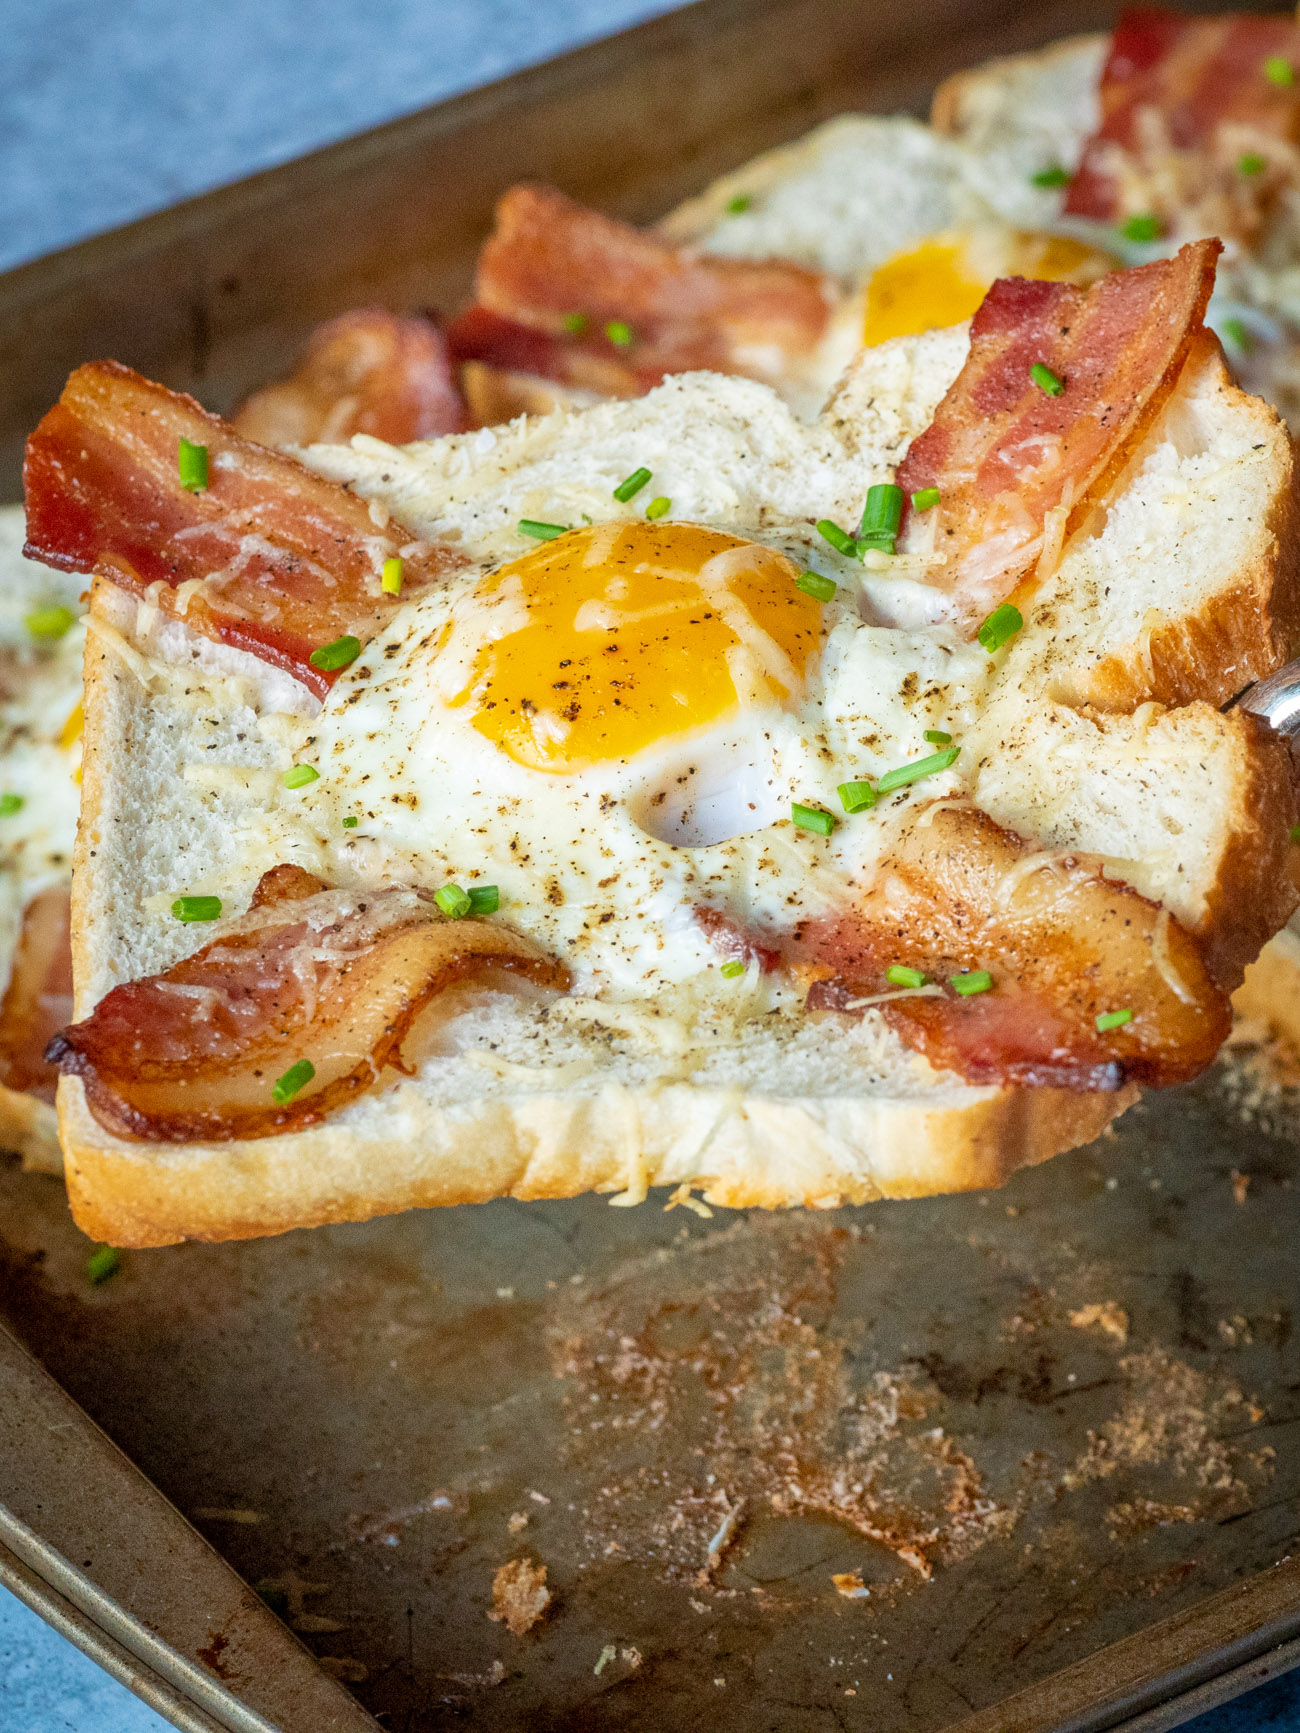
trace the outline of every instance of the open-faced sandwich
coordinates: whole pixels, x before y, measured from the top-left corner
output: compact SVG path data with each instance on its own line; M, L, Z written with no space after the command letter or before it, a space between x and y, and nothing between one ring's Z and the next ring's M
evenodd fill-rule
M76 1020L54 1042L71 1202L88 1232L127 1245L239 1236L431 1203L602 1190L635 1203L655 1184L733 1205L827 1204L984 1185L1097 1133L1137 1092L1195 1075L1228 1029L1228 993L1297 901L1286 871L1296 801L1286 747L1227 698L1287 659L1298 622L1292 450L1276 414L1233 384L1203 320L1218 248L1206 242L1092 286L1000 281L965 326L865 349L817 420L800 420L766 384L707 371L669 379L647 395L400 448L366 436L290 458L254 444L193 404L108 362L80 368L30 441L26 473L29 552L67 571L94 572L86 665L85 782L74 897Z

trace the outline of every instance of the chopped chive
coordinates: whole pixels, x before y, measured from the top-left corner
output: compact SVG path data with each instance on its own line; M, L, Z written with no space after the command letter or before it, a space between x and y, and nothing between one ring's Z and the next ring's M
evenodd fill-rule
M904 502L903 490L894 483L873 484L868 490L857 538L859 547L870 548L893 555Z
M171 913L177 920L185 923L208 922L220 918L222 911L222 900L216 896L180 896L172 902Z
M856 540L831 520L819 520L815 526L817 531L836 551L849 558L857 558L861 556Z
M1245 152L1239 158L1237 164L1238 172L1244 176L1254 176L1263 172L1268 167L1266 158L1255 152Z
M613 497L621 503L628 503L651 479L652 471L645 467L639 467L623 480L613 491Z
M360 641L354 636L346 635L312 651L309 657L310 664L319 671L337 671L351 664L360 655L362 647Z
M298 763L285 772L282 780L285 788L292 789L303 787L319 779L320 773L312 766Z
M838 587L835 581L811 571L805 571L796 579L796 588L820 602L827 603L834 599Z
M459 886L453 883L448 883L435 892L434 901L444 914L453 919L460 919L469 913L472 905L470 896Z
M519 521L517 528L519 533L540 540L549 540L554 539L568 532L569 526L525 519Z
M12 816L21 810L25 804L24 797L18 794L10 792L0 793L0 817Z
M359 823L359 818L355 815L347 815L342 820L343 827L351 829L357 827Z
M951 746L939 752L890 771L880 778L876 794L881 795L924 778L947 770L955 761L962 749L958 746Z
M654 521L664 517L671 508L671 499L665 496L658 496L646 505L645 516L647 520Z
M1160 239L1163 233L1163 223L1157 215L1150 213L1131 216L1121 225L1121 232L1124 238L1134 243L1149 243Z
M86 1261L86 1275L92 1285L100 1285L114 1275L120 1267L120 1254L116 1248L106 1245L100 1245L92 1252Z
M1289 840L1293 843L1300 843L1300 823L1289 828ZM0 797L0 804L2 804L4 797Z
M31 636L41 641L54 641L62 638L75 622L76 616L73 610L63 605L56 604L37 609L25 617L25 626Z
M906 988L919 988L926 984L926 975L922 972L907 965L890 965L886 972L886 979L892 984Z
M720 973L725 978L735 978L745 973L746 967L745 963L737 958L721 964Z
M579 336L585 333L589 324L588 316L581 312L571 312L563 316L563 325L566 332L574 336Z
M381 573L381 589L383 593L395 595L400 594L403 586L403 560L401 556L391 556L384 560Z
M1122 1027L1132 1021L1133 1015L1131 1008L1124 1008L1110 1012L1098 1014L1095 1019L1095 1025L1098 1031L1104 1033L1116 1028Z
M936 729L924 730L923 738L926 742L944 746L951 744L952 736L950 732Z
M1058 188L1068 185L1072 175L1063 166L1055 164L1036 171L1030 178L1033 185L1042 188Z
M484 915L497 912L500 905L499 887L492 885L471 888L468 893L471 914Z
M854 814L872 807L876 804L877 796L876 789L867 781L849 781L837 786L837 792L846 813Z
M206 445L193 443L181 436L178 448L178 469L180 485L184 490L194 492L205 490L209 487L209 454Z
M937 487L931 487L911 493L911 503L914 510L920 512L931 509L939 503L941 498L940 491Z
M1042 362L1034 362L1030 368L1030 379L1046 394L1054 397L1061 395L1065 388L1065 382Z
M605 336L610 343L619 348L627 348L631 346L634 340L632 329L626 322L619 320L612 320L605 325Z
M1290 61L1281 56L1270 56L1264 62L1265 76L1270 83L1279 86L1292 86L1295 81L1294 67Z
M833 815L822 810L797 803L792 803L792 820L796 828L812 831L824 837L830 837L835 827L836 821Z
M726 202L726 212L730 215L739 215L749 210L753 204L753 196L746 194L738 194L733 196Z
M315 1078L315 1068L310 1060L301 1059L289 1067L272 1087L272 1101L277 1105L285 1105Z
M283 1583L276 1579L264 1578L259 1580L255 1586L255 1592L267 1607L279 1616L286 1616L289 1611L289 1603L287 1591Z
M1227 338L1240 353L1248 353L1252 345L1250 334L1244 322L1240 318L1232 317L1220 321L1220 328L1223 336Z
M1002 603L990 613L981 625L977 633L977 640L991 655L1022 629L1024 622L1020 611L1009 603Z
M990 990L994 984L991 975L987 970L965 972L951 977L949 983L960 996L970 996Z

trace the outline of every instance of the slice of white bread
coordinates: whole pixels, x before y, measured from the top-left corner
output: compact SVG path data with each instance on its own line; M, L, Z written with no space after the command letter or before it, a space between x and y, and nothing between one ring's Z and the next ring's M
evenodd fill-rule
M996 1185L1016 1169L1096 1136L1137 1094L968 1085L909 1051L875 1010L856 1020L748 999L739 984L733 1013L692 1018L675 1003L471 995L413 1076L382 1086L321 1125L292 1135L221 1144L134 1144L106 1133L88 1110L80 1080L64 1077L58 1099L72 1209L86 1232L125 1246L250 1236L423 1205L605 1191L634 1204L654 1185L694 1188L726 1207L834 1204ZM1151 643L1198 644L1197 626L1251 594L1232 653L1242 681L1275 668L1289 652L1298 602L1291 446L1272 411L1230 384L1213 344L1199 351L1118 498L1072 541L1043 585L968 737L964 795L1045 848L1109 857L1109 870L1165 904L1199 939L1229 981L1294 906L1282 873L1294 800L1285 750L1255 718L1221 711L1223 670L1185 654L1171 694ZM789 545L803 535L810 564L817 517L849 517L868 483L891 471L959 368L967 342L962 328L865 351L817 426L802 425L765 386L709 374L679 376L646 397L395 451L370 439L312 451L308 458L423 534L457 537L479 559L519 552L512 524L536 504L612 517L611 482L644 461L674 499L674 515ZM281 675L195 637L99 582L86 658L87 763L73 907L78 1017L117 982L162 969L196 948L196 935L164 914L176 892L220 889L233 913L277 854L277 782L310 700ZM1092 692L1097 669L1128 672Z
M64 891L70 884L78 802L77 780L81 753L78 713L85 629L77 622L59 634L57 619L36 622L59 635L35 637L27 622L43 610L64 608L78 616L85 579L58 573L23 557L24 518L21 506L0 508L0 793L20 797L21 808L0 818L0 1001L11 980L27 910L42 893ZM62 1168L53 1100L0 1084L0 1147L20 1154L25 1168L57 1174Z

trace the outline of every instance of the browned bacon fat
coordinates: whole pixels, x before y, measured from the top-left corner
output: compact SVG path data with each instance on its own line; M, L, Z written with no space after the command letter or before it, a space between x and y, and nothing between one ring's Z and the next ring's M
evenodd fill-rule
M1127 11L1118 22L1100 84L1101 126L1088 142L1064 206L1069 213L1113 222L1135 217L1151 219L1163 234L1214 234L1248 243L1260 228L1284 184L1295 179L1295 146L1300 143L1300 30L1293 17L1240 14L1195 18L1155 7Z
M379 308L351 310L315 329L297 367L289 377L253 394L231 420L236 432L263 445L282 447L320 442L345 442L358 432L398 445L463 430L467 421L443 335L431 320L421 317L402 317Z
M403 558L403 594L455 563L456 555L412 540L395 522L380 529L364 501L294 461L242 437L187 396L173 392L112 361L78 367L60 399L28 439L24 473L28 556L66 571L100 570L124 588L141 594L152 586L159 605L201 632L285 669L322 697L338 674L312 666L311 652L348 635L364 642L385 624L394 603L380 588L385 558ZM207 450L208 486L195 492L182 487L177 456L182 438Z
M905 496L937 488L939 504L904 518L904 547L931 548L948 556L930 580L955 594L969 624L974 625L1016 585L1054 537L1056 544L1111 481L1171 391L1202 323L1221 243L1208 239L1186 246L1174 258L1111 274L1085 289L1057 282L1004 279L995 283L971 322L969 357L925 431L914 441L896 475Z
M249 913L226 923L204 949L160 975L119 985L108 993L88 1018L62 1031L51 1044L48 1057L62 1072L82 1078L89 1105L103 1127L124 1137L154 1141L223 1141L295 1131L316 1123L378 1083L387 1069L406 1070L402 1050L418 1015L450 985L490 981L500 970L557 991L568 985L567 971L525 938L500 925L443 919L430 898L408 888L356 893L328 889L308 872L285 864L264 876Z
M1129 1080L1164 1086L1194 1076L1210 1063L1229 1030L1228 997L1211 978L1195 942L1171 916L1130 888L1106 879L1095 863L1034 851L979 810L936 806L909 829L880 868L871 893L851 912L806 926L795 949L823 973L808 1003L841 1010L882 993L881 1012L910 1046L971 1082L1109 1089ZM920 970L930 985L924 994L899 998L885 975L893 963ZM953 977L980 970L992 977L989 990L964 996L949 984ZM1132 1015L1116 1027L1098 1030L1097 1019L1126 1010Z
M827 325L831 303L823 278L799 266L781 260L753 261L704 256L591 210L549 187L522 185L509 189L497 205L495 230L479 257L476 306L453 323L447 336L458 360L481 360L512 371L531 372L607 395L635 396L673 372L702 368L765 377L773 350L789 359L813 349Z

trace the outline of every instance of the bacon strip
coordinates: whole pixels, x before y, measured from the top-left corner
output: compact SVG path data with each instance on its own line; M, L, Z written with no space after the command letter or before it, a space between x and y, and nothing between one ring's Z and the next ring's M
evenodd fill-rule
M443 335L428 317L401 317L379 308L352 310L318 327L310 336L301 360L290 376L253 394L231 420L233 428L246 438L274 447L345 442L358 432L398 445L463 430L467 419Z
M1276 84L1266 76L1266 62L1277 57L1300 70L1300 30L1292 17L1239 14L1196 19L1155 7L1126 12L1118 22L1100 84L1101 126L1088 142L1064 206L1069 213L1110 222L1134 214L1157 214L1173 232L1219 233L1249 239L1278 184L1268 162L1278 144L1287 163L1293 161L1289 147L1300 141L1300 84ZM1248 177L1237 168L1242 154L1259 149L1269 165Z
M249 914L223 924L210 944L163 974L114 987L88 1017L55 1037L46 1055L62 1072L82 1078L90 1107L103 1127L125 1138L153 1141L226 1141L296 1131L323 1119L380 1082L385 1069L408 1070L401 1051L419 1013L456 982L490 982L500 970L556 991L568 986L568 972L531 942L504 927L477 921L448 922L421 892L403 889L362 892L332 891L299 867L283 865L264 876ZM276 1080L303 1058L315 1064L315 1077L291 1101L277 1106L271 1094Z
M29 437L24 470L28 556L66 571L101 570L117 584L140 595L154 585L159 605L198 631L288 671L322 697L338 674L319 672L308 662L312 650L348 634L366 642L387 621L394 603L379 587L383 560L400 552L404 559L404 595L459 561L449 550L417 543L395 522L380 530L364 501L291 459L246 440L186 395L174 393L113 361L80 366L70 377L62 397ZM179 486L178 443L182 437L209 450L209 488L192 494ZM189 580L202 580L192 592L177 593Z
M1003 279L994 284L971 323L969 357L926 429L913 443L895 477L906 495L937 487L941 502L922 515L905 510L902 546L912 552L933 547L949 557L930 580L953 593L968 626L973 626L1011 590L1042 552L1049 512L1064 514L1057 533L1068 533L1114 478L1170 393L1203 321L1221 244L1207 239L1185 247L1173 258L1109 275L1085 290L1060 282ZM1049 395L1031 377L1034 363L1043 363L1065 386L1060 395Z
M671 373L702 367L765 378L770 371L772 350L788 358L809 353L824 333L832 306L826 280L785 260L751 261L700 255L584 207L552 188L522 184L507 191L497 205L495 230L479 256L476 306L452 324L447 337L456 359L486 361L511 370L536 372L574 386L619 396L637 395ZM629 327L633 342L620 348L605 335L611 321ZM568 328L578 314L586 323L579 333ZM549 341L528 343L527 331Z
M42 892L27 905L7 988L0 1004L0 1082L6 1087L53 1103L58 1072L44 1057L47 1045L71 1014L73 986L70 935L70 893L65 886Z
M885 973L890 964L906 964L941 984L960 971L987 969L995 981L991 991L963 999L947 988L936 996L892 999L879 1008L907 1044L971 1082L1113 1090L1129 1079L1155 1086L1187 1080L1208 1066L1230 1029L1229 999L1211 978L1192 938L1169 916L1128 886L1107 880L1085 863L1044 856L1033 870L1021 866L1038 852L977 810L934 807L927 823L915 822L882 866L871 894L849 914L805 926L790 951L824 975L809 995L810 1007L849 1008L855 998L891 991ZM1096 1015L1130 1008L1133 1021L1109 1032L1097 1032Z

